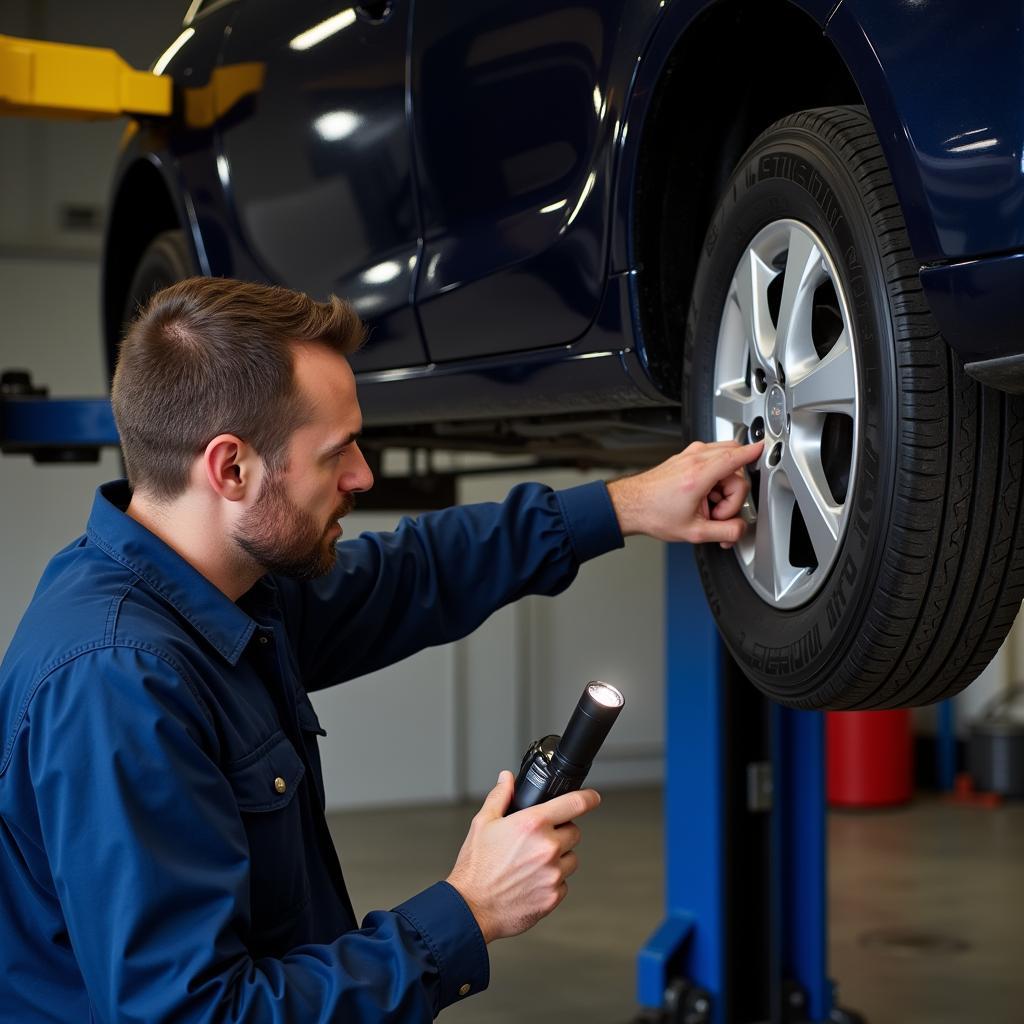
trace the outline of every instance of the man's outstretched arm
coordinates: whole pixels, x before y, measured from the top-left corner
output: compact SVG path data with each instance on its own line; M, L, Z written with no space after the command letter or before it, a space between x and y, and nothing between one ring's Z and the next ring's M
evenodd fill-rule
M280 580L284 607L307 690L316 690L396 662L428 646L449 642L467 635L499 608L527 594L557 595L573 581L582 562L622 546L624 535L642 533L663 540L735 542L744 527L737 515L749 488L741 468L758 457L762 445L695 444L651 470L607 484L596 482L558 492L537 483L515 486L504 502L462 506L403 520L393 533L368 533L339 545L338 564L330 575L311 584Z
M456 640L473 631L497 609L527 594L558 594L571 583L583 561L623 545L623 539L605 484L600 481L557 492L541 484L516 485L503 502L467 505L403 519L394 532L367 533L338 545L338 563L329 575L310 584L278 579L288 633L294 644L305 689L316 690L390 665L424 648Z

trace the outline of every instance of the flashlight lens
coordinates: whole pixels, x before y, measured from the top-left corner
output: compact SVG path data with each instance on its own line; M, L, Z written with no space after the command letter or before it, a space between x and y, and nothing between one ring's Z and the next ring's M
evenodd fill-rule
M606 707L612 708L621 707L624 703L624 699L621 693L615 688L606 683L600 681L590 682L587 688L589 695L597 702Z

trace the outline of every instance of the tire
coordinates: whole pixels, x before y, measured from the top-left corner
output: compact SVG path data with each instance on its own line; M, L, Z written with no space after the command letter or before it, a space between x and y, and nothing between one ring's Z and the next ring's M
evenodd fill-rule
M765 451L751 475L755 521L735 550L703 545L695 552L705 592L726 644L747 675L765 694L789 706L812 709L890 708L921 705L949 697L970 683L996 654L1024 597L1024 550L1020 526L1024 456L1024 400L972 382L940 335L923 296L899 204L874 130L862 107L807 110L776 123L756 140L734 174L713 219L697 270L687 322L683 372L683 420L690 437L710 440L766 435ZM762 347L753 348L756 323Z
M151 296L157 291L197 273L184 231L179 228L162 232L153 239L145 249L133 275L124 306L122 320L122 334Z

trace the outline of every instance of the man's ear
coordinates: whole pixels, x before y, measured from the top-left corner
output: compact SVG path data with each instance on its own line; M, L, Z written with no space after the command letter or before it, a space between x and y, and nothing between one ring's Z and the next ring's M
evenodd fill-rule
M208 484L217 495L229 501L239 501L258 493L262 469L262 461L249 444L232 434L220 434L209 442L202 456L202 464Z

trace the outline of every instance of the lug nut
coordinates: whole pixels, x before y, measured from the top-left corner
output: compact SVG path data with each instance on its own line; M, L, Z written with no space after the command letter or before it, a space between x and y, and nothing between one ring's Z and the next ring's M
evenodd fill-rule
M761 417L757 417L752 423L749 432L752 444L764 439L765 433L764 421Z
M782 446L781 442L776 442L769 453L768 460L769 466L773 467L777 465L781 459L782 453Z
M761 393L764 393L767 387L767 379L764 370L759 367L755 370L754 377L756 389Z
M776 365L778 382L781 386L785 386L785 373L783 368L780 363Z

